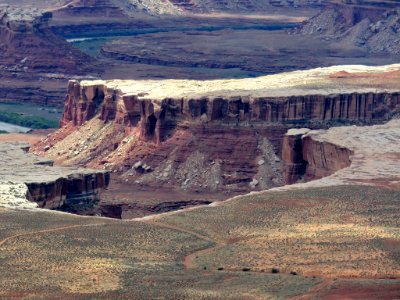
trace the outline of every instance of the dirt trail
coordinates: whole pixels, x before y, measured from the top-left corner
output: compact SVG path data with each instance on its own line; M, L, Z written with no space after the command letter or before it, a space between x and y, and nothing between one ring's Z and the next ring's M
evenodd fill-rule
M296 296L289 298L289 300L304 300L315 299L319 299L319 292L332 285L333 281L334 280L328 279L325 280L321 282L321 283L314 286L307 292L304 294Z
M226 245L223 243L217 243L216 245L209 248L204 249L196 251L184 257L184 265L186 269L194 269L195 267L194 260L198 257L217 250Z
M183 262L186 269L191 269L195 268L194 260L199 256L207 253L212 252L226 245L227 244L221 241L216 241L206 236L200 234L196 232L179 227L179 226L163 223L150 220L146 220L142 222L144 222L148 224L165 228L167 228L171 229L190 234L196 237L205 241L212 242L214 245L210 247L196 251L190 254L186 255Z
M74 225L61 227L50 229L42 230L26 233L19 234L8 237L0 241L0 247L4 245L7 241L17 238L22 237L34 235L60 231L74 228L87 227L106 225L109 223L96 223L94 224Z

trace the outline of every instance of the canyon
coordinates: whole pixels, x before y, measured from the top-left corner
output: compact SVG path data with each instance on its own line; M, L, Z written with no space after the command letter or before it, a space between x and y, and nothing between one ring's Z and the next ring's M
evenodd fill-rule
M400 77L398 28L399 16L397 1L354 0L238 0L46 0L34 5L28 0L0 0L0 102L4 102L6 112L31 113L40 105L40 114L57 118L63 105L59 128L0 135L0 299L50 299L400 299L400 161Z
M278 73L292 70L344 64L361 64L382 65L398 62L396 35L390 31L397 23L396 4L390 0L379 4L373 1L352 1L352 11L343 13L349 4L342 1L267 1L263 2L247 1L242 2L230 1L166 1L161 4L155 1L45 1L32 10L27 1L14 2L3 0L1 34L3 54L0 63L0 76L4 79L0 86L0 100L10 102L30 102L40 105L62 106L66 80L123 79L158 79L162 78L201 79L238 78ZM332 22L332 29L344 23L343 27L329 33L325 30ZM386 44L388 49L380 49L379 44ZM7 23L24 25L12 25L7 29ZM336 18L332 12L338 13ZM322 9L321 13L315 16Z
M335 142L321 143L307 135L307 130L326 129L333 126L382 124L400 113L400 95L397 85L400 67L396 64L382 67L352 66L340 66L292 72L249 79L200 81L182 80L152 80L136 81L122 80L69 82L63 117L60 122L61 129L45 138L30 149L32 153L50 158L58 164L69 166L75 165L111 171L114 179L108 190L103 193L105 199L100 205L124 207L126 216L137 208L140 212L146 204L149 212L154 211L154 205L167 204L167 199L155 201L159 190L184 191L183 195L176 194L176 201L186 201L187 205L215 200L208 193L213 193L223 199L250 191L258 191L295 183L300 180L309 181L328 176L350 165L353 151L344 146L338 147ZM140 193L153 193L154 199L147 204L144 198L139 200L134 193L129 196L128 189ZM126 190L123 200L111 195L122 194L117 190Z
M0 246L3 255L0 261L0 296L7 298L21 294L44 298L59 297L114 299L120 297L154 298L167 296L174 299L208 296L212 299L236 299L250 296L261 299L328 299L346 297L357 299L396 299L399 295L398 249L400 234L398 225L399 173L399 119L387 121L396 110L395 90L386 89L399 66L378 67L342 67L313 70L296 74L285 74L285 83L299 89L296 77L311 81L300 88L305 93L308 86L313 92L317 82L346 91L346 87L339 83L345 78L348 85L358 86L357 94L363 95L363 82L385 83L386 88L375 93L366 91L375 100L365 111L362 105L353 106L366 112L372 111L383 94L394 110L374 115L352 113L357 124L384 123L380 125L360 126L353 125L314 130L299 126L313 124L297 119L299 129L282 130L282 172L288 181L307 181L237 196L224 201L218 201L182 210L123 221L107 218L85 217L37 209L22 205L16 210L0 204ZM150 98L156 116L162 107L159 92L168 90L165 82L157 89L153 83L127 82L123 85L112 82L71 82L66 102L66 113L63 118L64 127L33 149L51 157L61 144L67 148L82 142L77 151L85 151L95 133L102 137L107 126L111 129L100 144L117 134L114 128L123 128L123 139L132 136L156 148L169 140L149 139L144 130L117 123L101 108L91 117L89 102L96 98L96 89L104 91L102 107L110 109L113 95L119 89L115 113L123 121L124 97L143 103L136 125L140 127L150 105L144 97ZM128 213L123 204L112 201L107 209L108 217L119 218ZM273 94L271 82L279 79L272 74L258 92ZM6 145L7 156L20 155L21 145ZM144 176L152 173L144 160L135 167ZM191 114L179 117L191 127L196 123ZM230 118L207 120L221 128ZM174 84L170 94L182 94L182 85ZM333 101L328 88L323 100ZM70 120L72 108L81 116ZM67 163L80 154L70 153ZM155 205L153 209L161 213L164 207ZM242 92L237 80L231 84ZM48 159L33 158L48 165ZM235 90L223 90L228 97ZM147 191L149 199L157 189ZM129 184L135 194L141 191ZM239 134L245 125L239 122ZM367 101L367 96L353 97ZM147 95L141 94L150 84ZM202 166L194 165L197 174ZM212 83L210 87L210 99L213 95ZM112 171L112 177L121 175ZM46 142L50 147L41 148Z

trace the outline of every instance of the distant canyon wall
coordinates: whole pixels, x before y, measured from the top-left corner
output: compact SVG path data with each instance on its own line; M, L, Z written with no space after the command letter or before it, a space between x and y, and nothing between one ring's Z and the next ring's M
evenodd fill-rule
M76 78L92 78L99 75L102 71L102 66L94 59L74 47L51 30L49 23L53 14L49 12L43 12L34 8L19 8L11 6L7 7L0 6L0 76L2 80L0 84L0 101L5 102L27 102L45 105L60 106L65 92L65 81L72 76Z

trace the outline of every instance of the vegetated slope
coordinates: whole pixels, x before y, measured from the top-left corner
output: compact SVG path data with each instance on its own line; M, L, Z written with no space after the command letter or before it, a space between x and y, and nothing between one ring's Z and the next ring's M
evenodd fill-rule
M32 116L16 113L8 112L4 112L0 111L0 122L4 122L21 126L28 127L34 129L39 129L58 128L58 122L56 121L48 120L42 117L36 116Z
M273 267L286 274L293 272L307 276L321 276L331 278L353 277L358 278L398 278L400 274L398 267L400 260L395 254L398 250L389 246L391 241L398 244L400 240L400 232L396 218L400 214L398 209L385 211L389 207L398 205L399 191L373 187L349 185L314 188L302 187L279 191L268 191L235 198L231 201L210 207L196 209L185 213L175 214L159 218L159 222L181 227L187 230L192 229L197 233L218 242L220 246L203 253L199 253L193 260L194 268L216 269L220 267L228 271L238 271L245 268L257 272L271 272Z
M382 188L359 186L339 186L335 187L302 189L284 192L270 192L242 197L215 207L202 208L170 215L154 220L124 222L101 218L84 218L45 211L8 211L0 208L0 247L2 254L0 269L0 297L11 298L17 295L28 295L33 298L114 299L118 298L151 299L159 298L178 299L284 299L304 295L305 299L331 299L329 295L337 293L342 298L349 294L354 299L396 299L399 295L400 280L388 277L399 278L398 257L399 232L397 224L399 191ZM326 279L320 276L329 272Z
M12 298L16 295L28 295L33 298L86 299L241 299L250 297L260 299L281 299L303 293L322 281L317 278L266 273L236 272L221 272L217 270L187 269L184 264L185 257L199 250L214 247L214 242L188 230L182 230L139 222L121 222L108 219L90 218L80 218L72 215L35 211L19 211L18 213L0 210L0 248L2 252L2 258L0 266L0 298Z
M297 32L304 35L309 35L319 37L336 43L338 47L350 48L353 47L360 47L372 53L379 53L400 54L400 16L399 3L394 1L377 2L375 1L355 1L355 5L343 4L336 4L330 5L298 29Z

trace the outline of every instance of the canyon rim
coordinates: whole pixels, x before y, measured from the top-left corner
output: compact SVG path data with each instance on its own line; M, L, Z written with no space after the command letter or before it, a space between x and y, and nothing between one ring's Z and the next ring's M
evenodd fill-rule
M239 1L197 0L44 0L0 0L0 299L400 299L400 130L400 74L399 5L398 1L350 0Z

